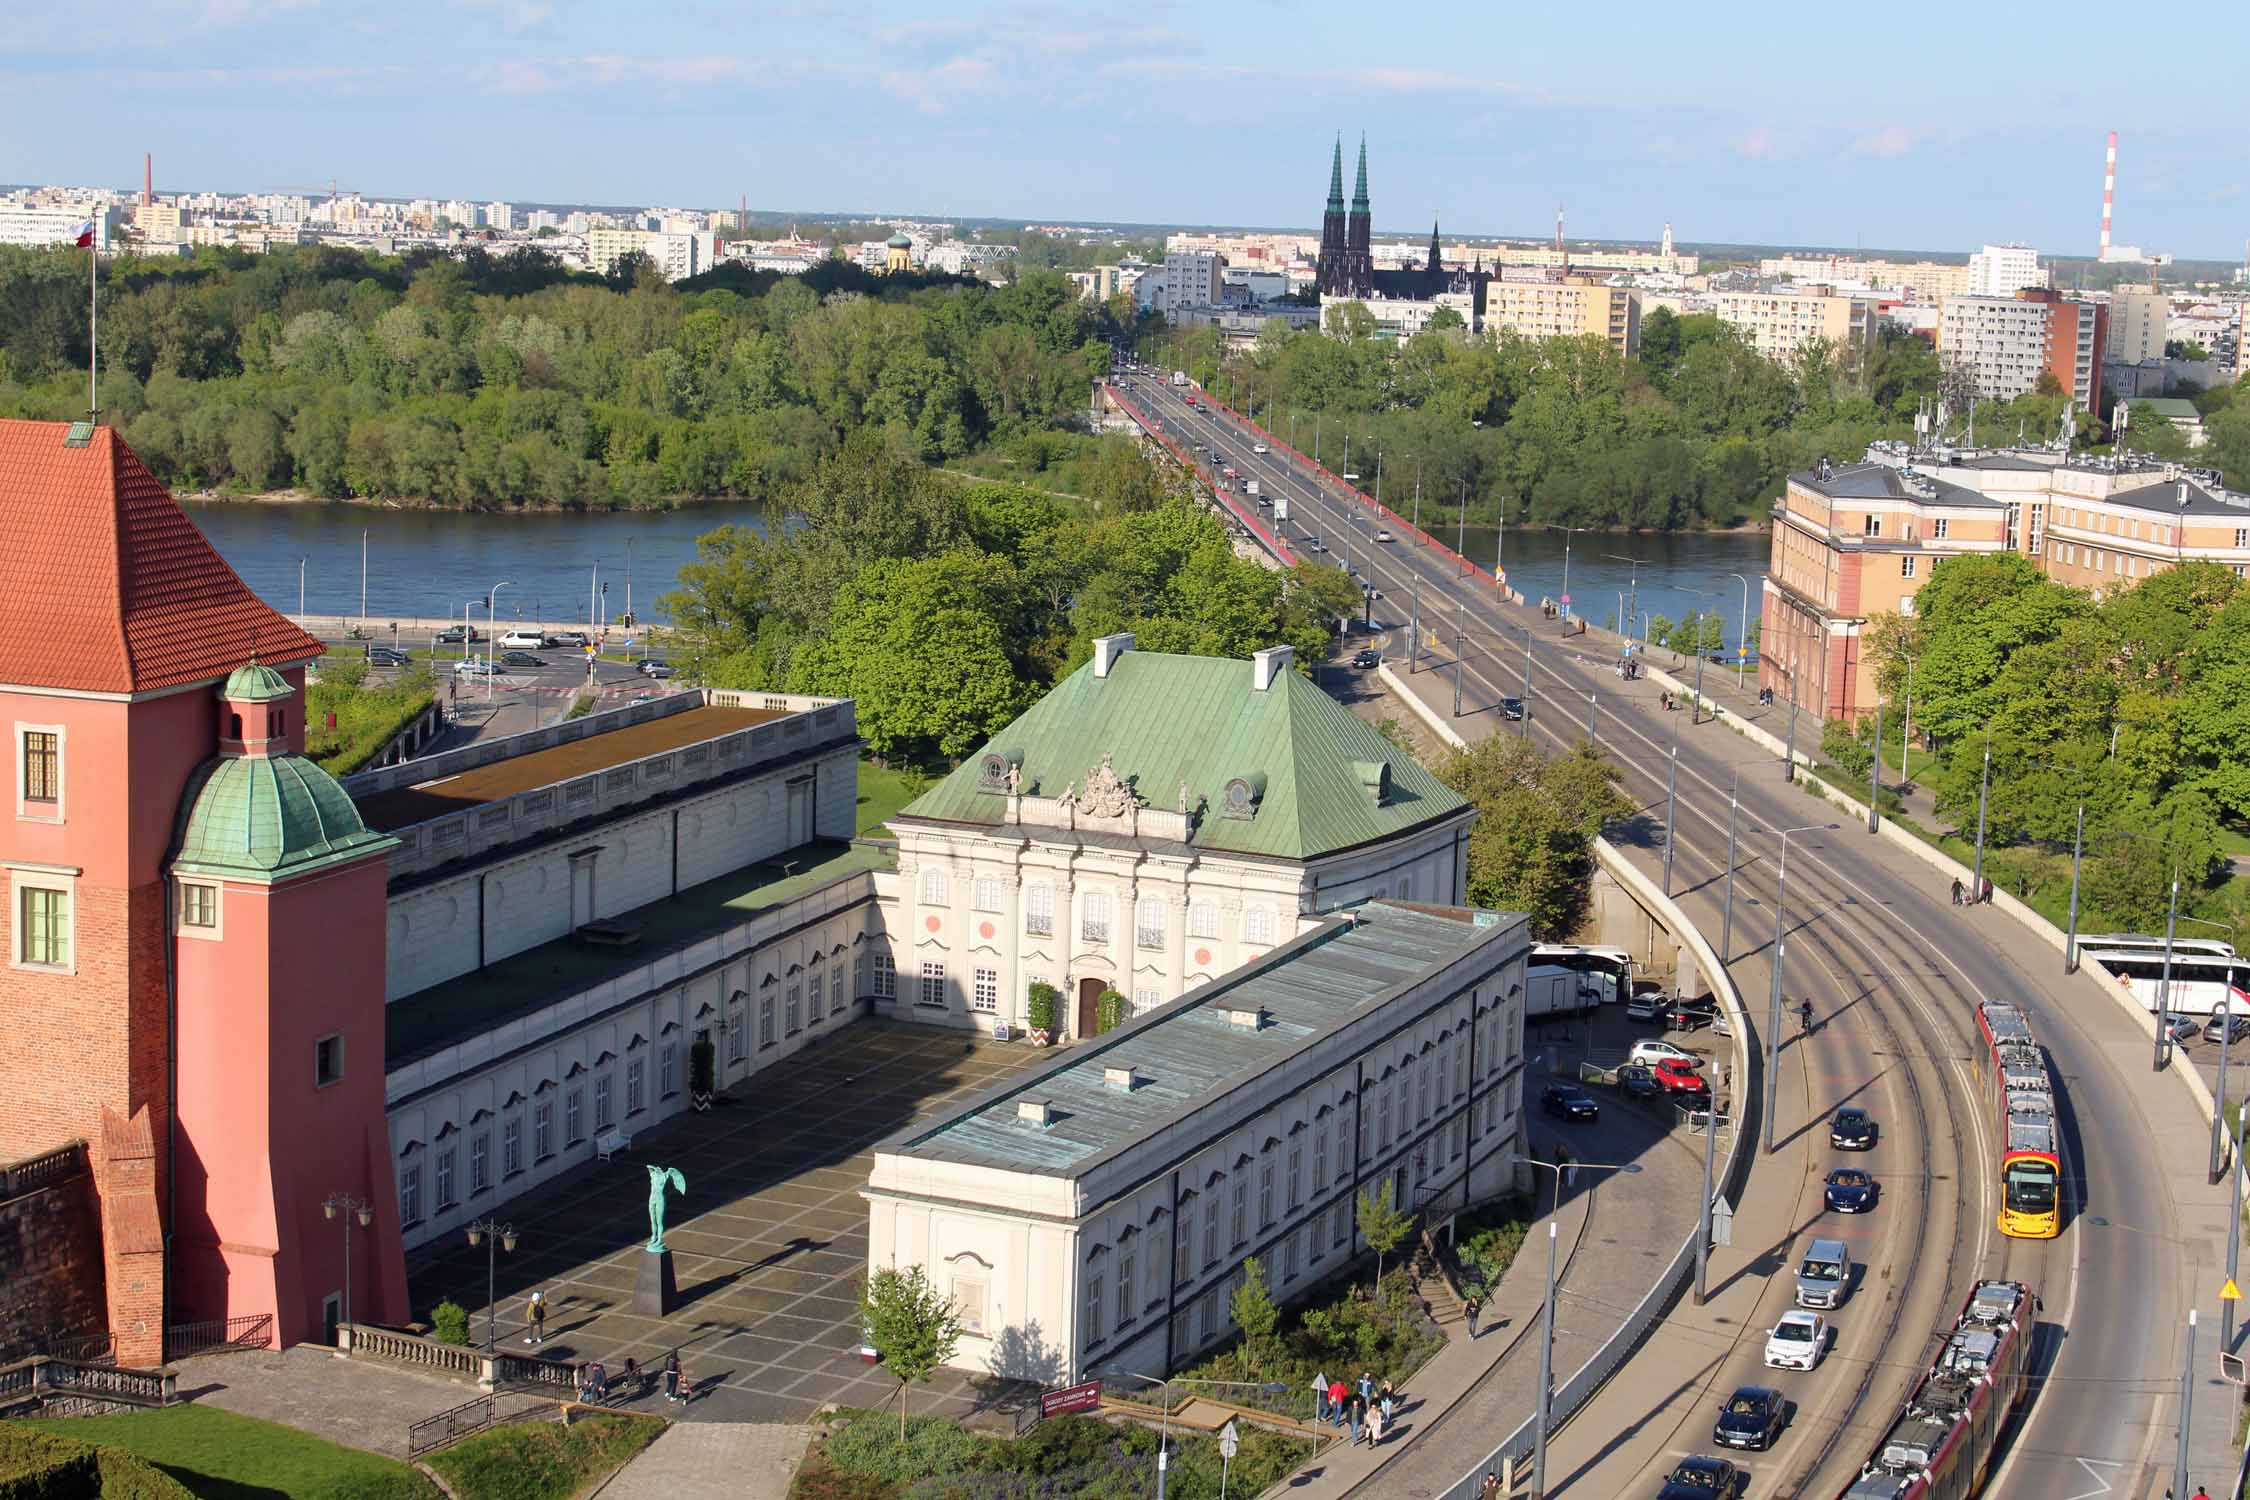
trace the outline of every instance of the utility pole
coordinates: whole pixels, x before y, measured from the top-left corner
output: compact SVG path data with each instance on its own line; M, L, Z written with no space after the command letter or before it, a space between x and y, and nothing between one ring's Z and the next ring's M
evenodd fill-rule
M1987 800L1990 767L1992 727L1989 723L1983 754L1978 803L1978 823L1972 884L1970 898L1973 903L1982 899L1983 881L1981 873L1984 860Z
M1720 1118L1714 1097L1705 1105L1705 1144L1700 1221L1695 1267L1694 1301L1698 1307L1707 1301L1707 1269L1713 1217L1715 1139Z
M1728 830L1728 845L1722 940L1718 955L1721 965L1731 962L1732 897L1736 864L1737 830L1739 815L1739 782L1740 772L1738 763L1735 770L1730 789L1730 816Z
M1879 831L1880 758L1882 745L1882 702L1878 693L1872 748L1870 776L1870 792L1867 822L1867 832L1872 835Z

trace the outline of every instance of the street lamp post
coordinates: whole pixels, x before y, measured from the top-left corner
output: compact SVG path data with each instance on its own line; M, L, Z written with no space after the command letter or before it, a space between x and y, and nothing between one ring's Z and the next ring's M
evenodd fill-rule
M1989 722L1983 751L1978 803L1978 822L1970 897L1973 902L1981 899L1983 890L1982 870L1985 848L1987 801L1988 794L1992 735L1995 724Z
M1452 716L1458 718L1461 712L1463 658L1465 653L1465 636L1463 628L1463 603L1457 599L1456 618L1456 627L1454 639L1453 711Z
M632 594L632 571L634 538L628 537L625 542L626 558L626 606L625 613L629 620L633 617Z
M1639 559L1617 554L1603 554L1609 560L1626 561L1630 566L1628 590L1630 594L1631 602L1621 613L1620 619L1623 633L1630 636L1629 622L1637 605L1637 572Z
M362 580L360 622L364 627L367 617L368 543L369 529L363 527L362 540Z
M1776 1107L1779 1036L1782 1024L1782 975L1785 941L1786 865L1788 840L1793 834L1838 827L1831 823L1820 825L1802 825L1781 831L1775 910L1774 948L1771 960L1771 981L1763 1095L1763 1127L1764 1149L1769 1156L1775 1151Z
M1667 806L1663 866L1663 893L1668 898L1670 894L1675 845L1677 841L1676 799L1678 764L1678 722L1675 714L1672 718L1672 727L1667 784Z
M1522 694L1523 713L1520 720L1522 737L1528 741L1530 733L1532 678L1532 632L1529 626L1524 626L1525 643L1524 648L1524 680Z
M301 624L306 612L306 569L309 559L301 555L300 562L300 604L298 615Z
M353 1323L353 1286L351 1270L351 1228L354 1217L362 1229L371 1227L373 1215L372 1205L349 1194L333 1194L323 1201L324 1216L330 1220L343 1219L344 1276L343 1295L343 1323L348 1326Z
M1610 1164L1576 1162L1548 1163L1520 1153L1511 1158L1511 1164L1541 1168L1555 1174L1549 1221L1545 1291L1543 1306L1541 1357L1531 1500L1543 1500L1546 1493L1546 1448L1551 1418L1553 1338L1556 1282L1557 1223L1562 1179L1566 1165L1570 1170L1603 1171L1636 1174L1642 1170L1638 1163Z
M1743 685L1747 659L1747 598L1749 579L1739 572L1726 575L1742 581L1742 593L1741 611L1738 617L1738 692L1744 691Z
M488 1356L493 1355L496 1339L496 1255L501 1248L513 1253L517 1243L517 1235L512 1226L487 1218L475 1221L465 1226L467 1242L472 1249L483 1245L488 1251L488 1322L486 1352Z
M1728 846L1722 940L1718 956L1722 965L1731 962L1732 897L1736 864L1737 830L1739 815L1739 794L1740 762L1735 765L1730 790L1730 816L1728 828Z
M1704 1125L1706 1138L1704 1156L1701 1208L1695 1267L1694 1304L1701 1307L1707 1300L1708 1252L1711 1244L1714 1200L1715 1140L1721 1117L1717 1112L1715 1095L1706 1105ZM1730 1114L1725 1120L1731 1129L1735 1122Z
M2171 1042L2170 989L2178 913L2179 871L2176 856L2171 877L2163 961L2157 998L2156 1041L2151 1070L2161 1071L2169 1065Z
M1699 725L1703 698L1703 676L1705 663L1709 653L1701 646L1701 610L1695 612L1691 638L1695 644L1697 656L1697 670L1693 690L1694 700L1691 706L1691 724ZM1682 591L1693 595L1723 600L1721 596L1712 591L1688 589ZM1713 614L1720 624L1723 638L1723 611L1715 608Z
M2078 967L2077 928L2079 911L2080 883L2084 827L2084 800L2082 796L2078 803L2075 823L2072 866L2072 880L2069 904L2065 954L2065 974L2074 973Z

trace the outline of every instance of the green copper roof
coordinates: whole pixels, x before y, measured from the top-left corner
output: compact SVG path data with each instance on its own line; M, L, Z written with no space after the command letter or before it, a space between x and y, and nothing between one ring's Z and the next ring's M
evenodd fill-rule
M232 672L221 692L221 698L239 701L259 702L270 701L294 696L295 691L281 674L272 668L254 660Z
M1326 208L1327 212L1341 213L1344 209L1342 182L1342 163L1340 133L1336 141L1332 158L1331 178Z
M1283 670L1267 692L1253 691L1253 663L1237 659L1195 657L1128 650L1102 679L1090 663L1056 685L1045 697L896 817L995 826L1005 817L1005 797L978 789L986 754L1017 758L1024 793L1056 798L1073 782L1082 789L1106 751L1116 772L1155 810L1173 811L1182 781L1188 785L1190 809L1202 808L1189 841L1199 849L1308 860L1452 816L1469 804L1368 724L1295 671ZM1239 779L1251 790L1253 815L1243 819L1225 812L1227 784ZM1370 783L1386 792L1378 802Z
M304 756L290 754L270 757L233 756L216 759L199 768L183 801L173 868L176 872L255 880L283 879L394 847L396 839L367 829L349 796L332 776Z
M902 231L896 233L886 242L890 248L910 248L912 243L911 238Z

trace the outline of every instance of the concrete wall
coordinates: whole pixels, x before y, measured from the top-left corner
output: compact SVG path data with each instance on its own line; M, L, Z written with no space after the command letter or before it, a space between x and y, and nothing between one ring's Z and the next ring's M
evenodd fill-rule
M0 1363L45 1349L51 1340L102 1333L107 1329L103 1252L93 1182L82 1147L71 1164L39 1184L0 1192Z
M481 900L483 961L493 962L567 934L571 927L570 854L595 845L594 915L609 917L781 852L791 844L785 817L787 781L815 772L815 832L848 838L856 813L856 749L846 746L822 756L813 766L791 765L668 807L632 814L512 857L394 895L388 909L386 999L394 1001L479 967ZM679 868L674 873L675 824Z

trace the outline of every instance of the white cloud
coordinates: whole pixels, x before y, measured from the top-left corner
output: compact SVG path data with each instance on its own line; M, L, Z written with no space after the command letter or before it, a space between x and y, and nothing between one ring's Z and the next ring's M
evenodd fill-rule
M506 32L513 36L546 29L554 19L554 7L550 0L455 0L462 8L495 15Z
M1770 158L1774 153L1774 144L1770 130L1764 126L1757 126L1736 141L1737 154L1754 159Z
M1909 131L1903 126L1893 125L1857 138L1852 149L1859 155L1874 157L1895 157L1905 154L1912 148L1913 140Z

